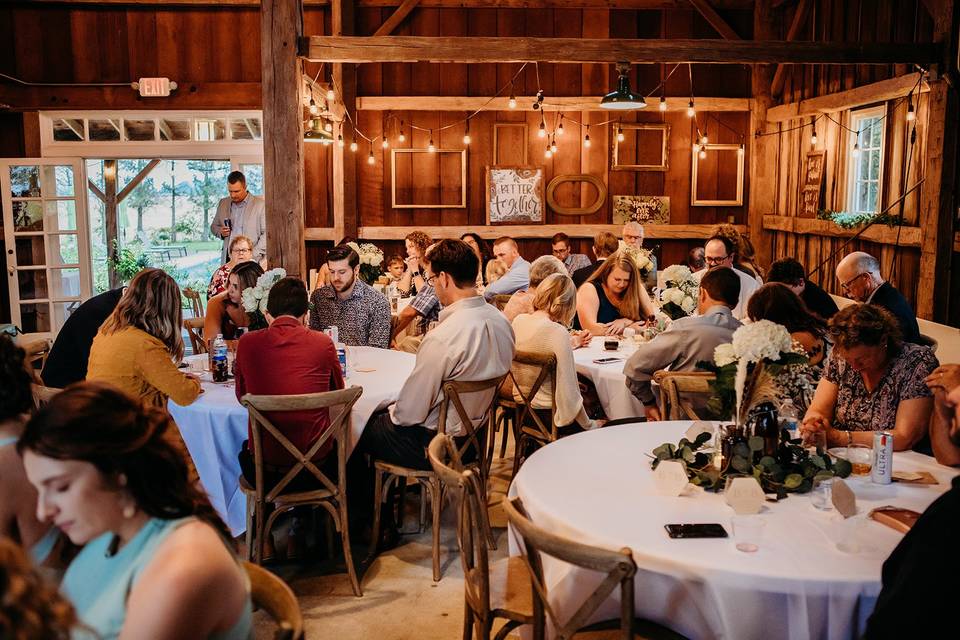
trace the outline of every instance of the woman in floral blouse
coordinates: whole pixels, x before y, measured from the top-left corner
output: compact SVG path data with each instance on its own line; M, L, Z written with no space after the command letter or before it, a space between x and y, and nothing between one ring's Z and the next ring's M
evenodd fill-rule
M229 247L229 254L230 258L228 262L217 269L214 273L208 286L207 297L211 298L227 290L229 283L228 278L233 268L240 263L253 260L253 256L254 246L252 241L249 237L242 235L238 235L231 240Z
M909 450L925 436L933 406L933 396L923 381L939 364L932 351L926 347L903 342L897 320L886 310L875 305L859 304L844 308L832 318L829 325L834 347L810 407L803 420L803 431L826 431L829 446L844 446L854 443L872 445L873 431L886 430L892 432L894 450Z

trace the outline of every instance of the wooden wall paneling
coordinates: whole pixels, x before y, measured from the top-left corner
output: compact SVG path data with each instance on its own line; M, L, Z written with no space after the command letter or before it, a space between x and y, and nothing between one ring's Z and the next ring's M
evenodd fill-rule
M407 210L392 210L390 218L394 219L394 224L423 226L438 225L442 224L442 209L409 209ZM440 127L447 121L444 113L411 113L411 121L422 127L435 129L432 134L437 149L452 149L449 142L451 138L448 132L440 131ZM422 171L411 171L411 183L415 194L422 190L430 189L436 187L436 175L427 175ZM431 134L423 131L417 131L419 143L413 148L427 148ZM388 183L389 167L384 166L384 182ZM390 202L385 193L385 206L390 208Z
M495 35L501 37L518 37L526 35L526 12L522 9L498 9L493 10L496 16L494 33L484 35ZM519 75L514 83L514 95L534 95L536 91L535 74L530 75L533 70L533 65L528 65L528 69ZM521 65L503 63L494 65L472 65L476 66L492 66L496 73L496 88L488 92L491 94L507 84L518 71ZM532 79L530 83L526 82L528 77Z
M554 73L555 65L549 63L529 64L525 70L527 95L535 95L538 88L537 73L539 68L539 86L547 96L554 95L559 95L565 91L554 83ZM547 9L524 10L525 24L525 36L530 37L549 37L554 36L554 30L555 14L553 10Z
M231 14L237 41L237 48L238 54L235 61L240 70L242 78L246 81L254 81L259 82L261 78L261 69L259 64L261 43L259 37L259 12L255 10L245 11L234 10Z
M584 173L598 176L608 184L608 138L604 127L592 127L579 130L581 169ZM589 64L580 66L580 82L581 90L584 94L603 95L607 90L608 69L606 65ZM608 37L610 32L610 11L605 9L583 11L581 32L583 37L594 38ZM596 223L607 223L611 221L612 199L608 189L607 200L599 211L584 219ZM605 112L577 111L578 119L585 124L604 121L606 117ZM589 132L592 145L588 148L583 146L582 142L584 135ZM590 195L581 191L581 206L585 206Z
M379 64L357 65L357 95L385 95L383 84L383 74L385 65ZM376 8L362 7L356 9L355 22L355 28L359 34L373 33L382 22L381 10ZM355 110L351 108L351 114Z
M357 154L358 192L358 208L361 225L370 224L369 220L382 220L384 224L394 224L388 198L389 186L385 176L389 175L389 167L384 164L389 162L389 154L385 154L378 146L373 146L374 164L369 164L368 159L372 144L360 137ZM375 140L382 132L382 114L378 112L369 112L359 111L355 116L364 135ZM409 140L413 141L417 132L410 130L407 134Z
M129 60L129 67L131 78L148 77L158 76L158 55L156 11L127 10L126 18L129 37L126 48L126 54ZM259 52L256 63L259 70Z
M462 125L444 132L452 139L447 143L452 149L465 148L466 154L438 154L439 168L438 176L442 203L459 203L463 194L467 194L464 199L466 207L453 207L442 210L443 223L451 225L467 225L469 220L469 166L472 143L468 146L463 145L462 140L464 129ZM460 114L451 114L459 118Z
M468 86L471 95L493 95L500 87L497 82L498 70L494 65L472 64L468 66ZM497 35L499 9L471 9L468 24L468 36L484 36Z
M492 130L499 114L487 112L481 112L474 120L473 130L479 132L475 137L476 142L472 143L468 159L468 215L467 226L471 227L484 225L486 221L485 212L485 183L486 167L494 163L494 155ZM527 145L527 140L519 140L519 144Z
M665 120L671 127L671 138L669 148L669 158L671 170L664 174L664 195L670 196L671 218L671 224L692 224L698 222L697 218L691 214L690 183L691 176L690 172L692 147L693 142L690 133L690 119L682 112L666 113Z
M468 64L446 64L440 66L439 95L461 96L468 95ZM467 9L444 9L440 15L440 31L443 35L462 36L468 35L467 26Z
M333 227L333 222L330 201L330 188L331 175L329 161L332 150L329 146L314 144L304 144L305 226L310 227Z
M180 74L183 61L178 46L178 40L182 38L183 12L174 10L161 10L156 12L156 36L158 65L157 72L162 76L174 78Z

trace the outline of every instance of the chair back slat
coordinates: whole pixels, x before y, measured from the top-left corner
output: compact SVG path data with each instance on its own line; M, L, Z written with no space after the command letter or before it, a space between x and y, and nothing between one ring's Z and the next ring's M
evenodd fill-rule
M530 571L533 588L534 610L534 640L542 640L545 636L544 614L549 617L553 625L556 638L562 640L570 638L588 622L590 618L617 587L621 587L621 629L624 633L624 638L632 638L634 610L632 582L637 571L630 548L623 548L617 551L587 545L555 534L534 524L527 515L519 498L504 497L502 505L510 523L520 535L524 543L525 551L524 558ZM540 553L579 567L608 574L567 620L560 620L556 612L550 607Z
M442 383L443 398L441 402L439 417L438 433L445 434L449 417L449 405L452 403L464 429L466 438L462 445L458 450L458 454L462 460L470 446L474 446L477 451L477 462L483 469L486 450L484 444L493 419L497 397L497 390L507 374L496 378L480 381L465 381L449 380ZM475 422L467 412L462 402L462 395L481 393L490 391L491 398L483 413Z
M554 354L547 354L525 351L516 351L513 360L513 366L509 374L513 383L513 389L522 399L518 401L521 410L518 425L527 425L528 417L539 434L539 438L551 443L557 439L557 427L554 417L554 402L550 408L550 426L545 425L540 416L533 408L533 402L540 390L547 384L553 394L556 388L556 375L557 359ZM535 381L526 393L516 379L514 366L535 367L539 369Z
M190 340L192 349L194 354L203 354L208 352L206 342L203 338L202 334L202 330L204 326L204 317L198 318L188 318L183 320L183 325L187 332Z
M709 396L712 392L709 383L717 378L713 372L691 371L675 371L659 370L654 373L653 380L660 385L660 407L661 415L664 420L700 419L689 400L690 395Z
M512 296L511 294L495 294L492 299L493 304L498 310L502 312Z
M303 638L304 628L302 614L296 597L289 586L281 579L269 571L255 564L244 561L243 566L249 579L251 590L251 599L255 607L262 609L274 620L278 627L274 635L274 640L299 640Z
M259 498L271 503L277 498L302 469L307 469L329 491L336 496L344 492L345 474L346 440L350 426L350 417L353 406L362 393L363 388L354 386L346 389L308 394L282 395L261 395L245 394L240 402L248 409L256 474L256 490ZM299 450L263 413L328 409L332 407L340 407L334 416L330 416L330 425L306 452ZM274 438L292 455L293 464L284 476L268 491L264 484L263 473L263 430ZM336 441L338 457L338 477L336 482L330 480L313 462L314 455L330 440Z
M189 301L191 310L194 318L204 318L205 314L201 297L200 292L190 287L187 287L182 290L183 297Z

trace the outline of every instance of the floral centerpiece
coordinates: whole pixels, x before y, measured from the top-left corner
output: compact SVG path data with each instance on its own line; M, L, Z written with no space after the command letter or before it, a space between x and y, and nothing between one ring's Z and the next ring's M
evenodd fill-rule
M269 291L275 283L288 275L283 268L276 268L267 271L257 279L255 286L244 289L241 294L242 304L250 319L248 330L255 330L268 327L265 316Z
M688 316L696 310L699 296L699 283L689 268L684 265L673 265L664 269L663 276L665 287L659 293L658 297L662 311L673 320Z
M773 492L782 497L791 492L808 492L818 478L835 476L846 477L852 470L846 460L833 460L822 450L810 451L801 446L799 441L788 440L786 431L780 433L771 452L764 437L759 434L748 434L745 429L752 411L764 403L780 404L784 392L777 378L791 367L806 364L807 358L783 326L766 320L741 326L734 334L732 342L718 346L714 352L714 363L700 362L697 367L714 372L717 379L710 384L713 394L706 408L715 418L724 420L732 417L736 424L733 430L738 437L725 438L723 445L715 441L716 452L712 456L700 450L710 439L710 434L701 434L692 441L684 437L678 444L666 443L653 450L654 467L662 460L680 460L684 465L692 483L714 491L722 489L728 477L738 475L753 475L766 492ZM722 458L715 458L722 448Z
M377 281L382 274L381 266L384 259L384 254L377 246L371 243L367 243L359 244L355 242L346 243L360 256L360 278L365 282L371 285Z
M651 251L647 249L630 245L623 245L623 251L632 258L638 269L642 278L645 279L649 277L654 267L651 257Z

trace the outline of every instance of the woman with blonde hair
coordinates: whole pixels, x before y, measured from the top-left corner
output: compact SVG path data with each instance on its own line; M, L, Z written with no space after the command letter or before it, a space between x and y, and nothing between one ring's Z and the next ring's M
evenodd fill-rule
M626 327L642 328L646 321L653 318L655 309L642 283L639 271L632 257L625 250L619 250L607 258L577 292L577 316L581 327L594 335L621 335Z
M554 419L562 434L595 428L598 424L589 418L585 410L577 379L572 347L568 329L577 309L577 292L570 277L565 273L557 273L548 276L540 283L533 298L533 312L519 314L512 322L518 352L522 351L555 356L557 360L556 378L552 381L548 380L540 389L531 404L535 410L543 410L544 417L549 417L549 408L554 407ZM512 368L517 384L525 393L529 392L539 373L538 367L514 364ZM515 388L513 392L515 400L522 400L520 393Z

